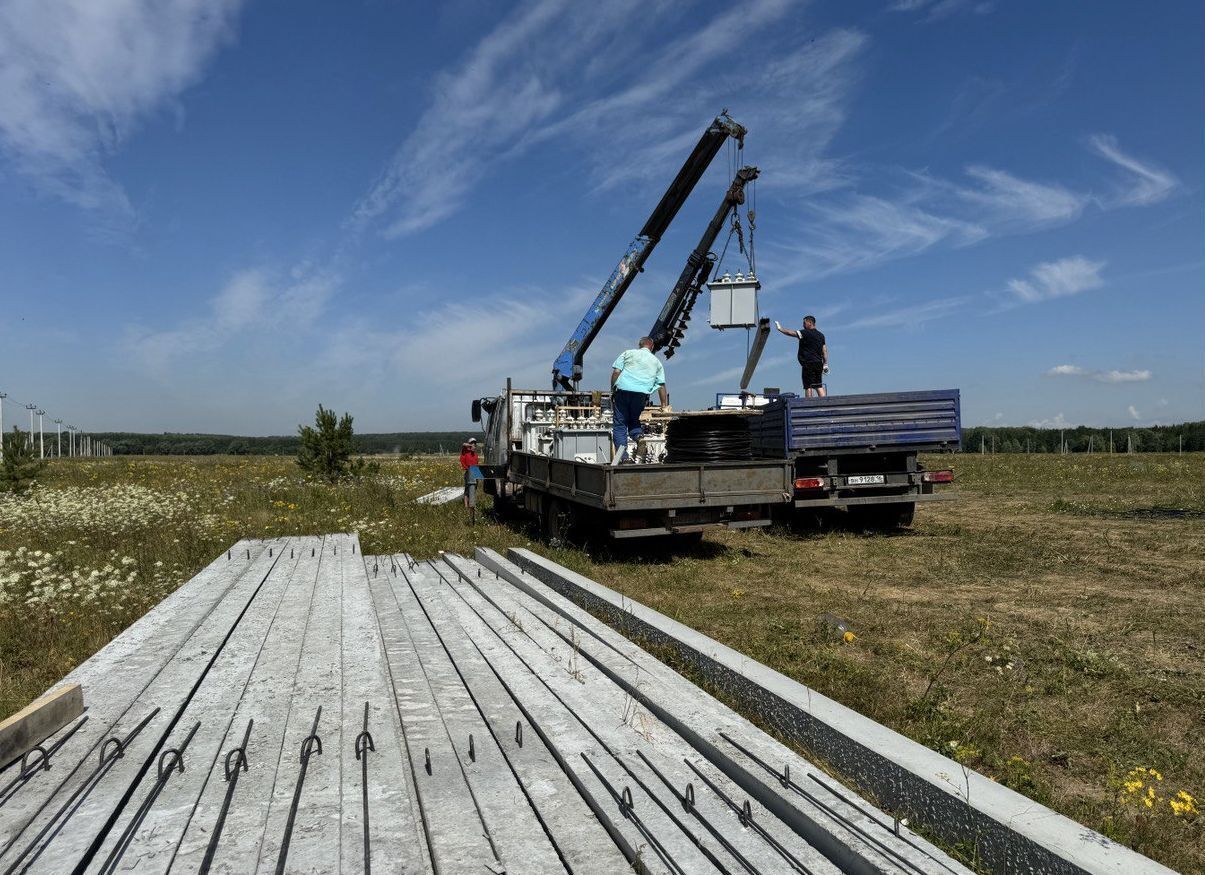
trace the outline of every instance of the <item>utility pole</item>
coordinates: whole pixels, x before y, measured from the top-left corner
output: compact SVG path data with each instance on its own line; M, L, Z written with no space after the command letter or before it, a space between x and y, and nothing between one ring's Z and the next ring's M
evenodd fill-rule
M29 403L24 406L30 411L30 428L29 437L27 442L31 449L33 445L34 419L34 415L37 408L37 405L33 403Z
M0 391L0 462L3 458L3 440L4 436L3 423L3 400L8 397L6 393Z
M45 458L44 445L44 437L43 418L45 414L44 410L39 408L36 412L38 417L39 437L39 452L41 460Z
M1109 453L1111 454L1114 452L1113 435L1112 429L1109 429Z
M1181 454L1182 456L1183 450L1183 444L1182 435L1183 434L1179 435L1179 454Z
M1090 435L1088 454L1091 455L1093 454L1094 436Z
M57 427L57 441L56 458L61 459L62 455L61 450L62 449L61 442L62 423L63 421L60 417L53 420Z

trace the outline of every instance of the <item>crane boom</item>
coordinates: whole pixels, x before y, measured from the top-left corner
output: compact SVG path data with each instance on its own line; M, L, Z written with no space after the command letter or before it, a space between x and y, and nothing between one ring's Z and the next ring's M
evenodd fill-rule
M724 110L709 126L638 234L628 246L623 256L556 360L553 367L553 386L570 390L581 380L584 355L625 292L697 183L728 137L734 138L742 145L746 129L731 119Z
M746 166L738 170L723 200L694 250L689 255L685 266L648 335L653 339L655 352L664 349L665 358L670 358L682 340L691 311L702 285L709 277L713 262L710 250L731 212L745 202L744 186L758 177L758 167Z

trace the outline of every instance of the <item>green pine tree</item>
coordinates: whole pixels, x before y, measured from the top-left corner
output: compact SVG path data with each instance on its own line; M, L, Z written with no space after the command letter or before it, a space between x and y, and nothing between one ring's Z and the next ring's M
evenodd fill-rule
M22 494L29 489L35 479L45 466L45 461L38 458L28 434L15 427L11 433L3 436L3 459L0 465L0 490Z
M332 410L327 410L320 403L315 416L315 426L298 426L301 443L296 462L308 476L334 484L345 478L358 476L378 470L380 466L365 463L363 459L353 457L353 418L348 412L338 419Z

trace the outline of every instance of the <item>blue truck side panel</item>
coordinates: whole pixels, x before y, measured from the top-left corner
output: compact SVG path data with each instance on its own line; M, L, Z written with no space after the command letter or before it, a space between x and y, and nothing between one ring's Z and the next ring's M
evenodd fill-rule
M818 453L956 451L961 448L960 394L958 389L831 396L824 398L806 398L788 394L777 397L761 409L762 415L749 418L755 454L764 457Z

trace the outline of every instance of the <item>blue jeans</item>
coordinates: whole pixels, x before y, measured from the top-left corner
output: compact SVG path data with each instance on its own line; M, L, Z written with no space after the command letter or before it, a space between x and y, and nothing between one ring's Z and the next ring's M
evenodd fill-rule
M622 458L630 437L633 442L638 440L642 433L640 417L648 402L648 394L616 389L612 394L613 414L613 437L616 449L615 460Z

